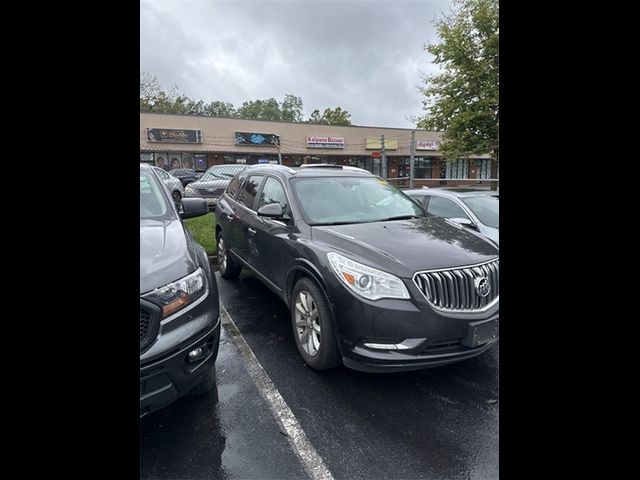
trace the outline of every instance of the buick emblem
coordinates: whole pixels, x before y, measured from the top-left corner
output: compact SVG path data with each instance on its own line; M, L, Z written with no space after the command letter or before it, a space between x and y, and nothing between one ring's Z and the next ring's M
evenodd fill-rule
M477 295L484 298L488 296L490 292L491 288L488 278L484 276L474 278L474 284Z

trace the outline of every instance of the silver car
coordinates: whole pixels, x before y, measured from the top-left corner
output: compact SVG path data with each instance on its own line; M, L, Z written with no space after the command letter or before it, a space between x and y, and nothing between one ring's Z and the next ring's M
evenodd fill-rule
M214 209L218 199L224 192L231 179L238 173L246 169L248 165L236 164L227 164L223 165L216 165L211 167L197 180L188 184L185 188L185 197L198 197L205 198L210 208Z
M164 170L158 167L152 167L154 171L158 174L159 178L163 181L173 199L178 205L184 195L184 188L181 181Z
M404 190L403 192L416 200L430 213L436 216L448 218L453 221L475 231L479 232L499 246L499 195L497 191L481 190L475 190L467 188L424 188L420 189Z

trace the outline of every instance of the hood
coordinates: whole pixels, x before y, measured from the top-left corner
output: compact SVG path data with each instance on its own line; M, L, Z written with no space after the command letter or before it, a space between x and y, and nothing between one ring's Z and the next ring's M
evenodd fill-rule
M416 219L331 226L312 226L312 237L314 242L321 242L329 248L341 252L355 260L406 278L412 277L415 271L455 267L480 263L498 257L499 253L498 248L478 234L438 217L414 218Z
M196 180L188 185L195 188L207 188L214 189L225 188L229 184L231 179L220 179L203 181L201 180Z
M189 241L180 220L146 220L140 219L140 295L179 279L195 271L197 267L191 256Z
M481 233L487 237L498 245L499 245L499 229L491 227L487 227L483 228Z

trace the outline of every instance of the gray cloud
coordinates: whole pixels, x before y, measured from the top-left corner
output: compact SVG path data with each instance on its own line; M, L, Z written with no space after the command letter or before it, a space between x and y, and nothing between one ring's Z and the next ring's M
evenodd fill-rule
M245 100L274 97L280 100L288 92L303 98L305 118L316 108L341 106L351 112L353 124L401 127L414 126L408 116L421 114L421 97L415 89L420 82L420 72L427 73L435 71L431 58L423 49L423 44L438 40L431 21L448 10L451 1L300 0L228 1L142 0L140 4L140 69L156 74L164 85L176 84L191 98L228 101L238 106Z

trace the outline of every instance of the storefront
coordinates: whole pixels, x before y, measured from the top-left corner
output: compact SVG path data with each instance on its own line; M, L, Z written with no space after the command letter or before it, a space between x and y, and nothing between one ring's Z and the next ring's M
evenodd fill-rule
M194 116L140 113L140 160L167 170L186 168L202 171L213 165L230 164L282 164L293 167L318 163L355 166L404 184L410 173L411 129L350 126L351 127ZM443 178L464 180L490 178L491 167L489 158L472 158L446 163L438 150L442 136L440 132L416 130L415 163L414 177L417 185L435 185ZM383 162L382 135L387 162Z

